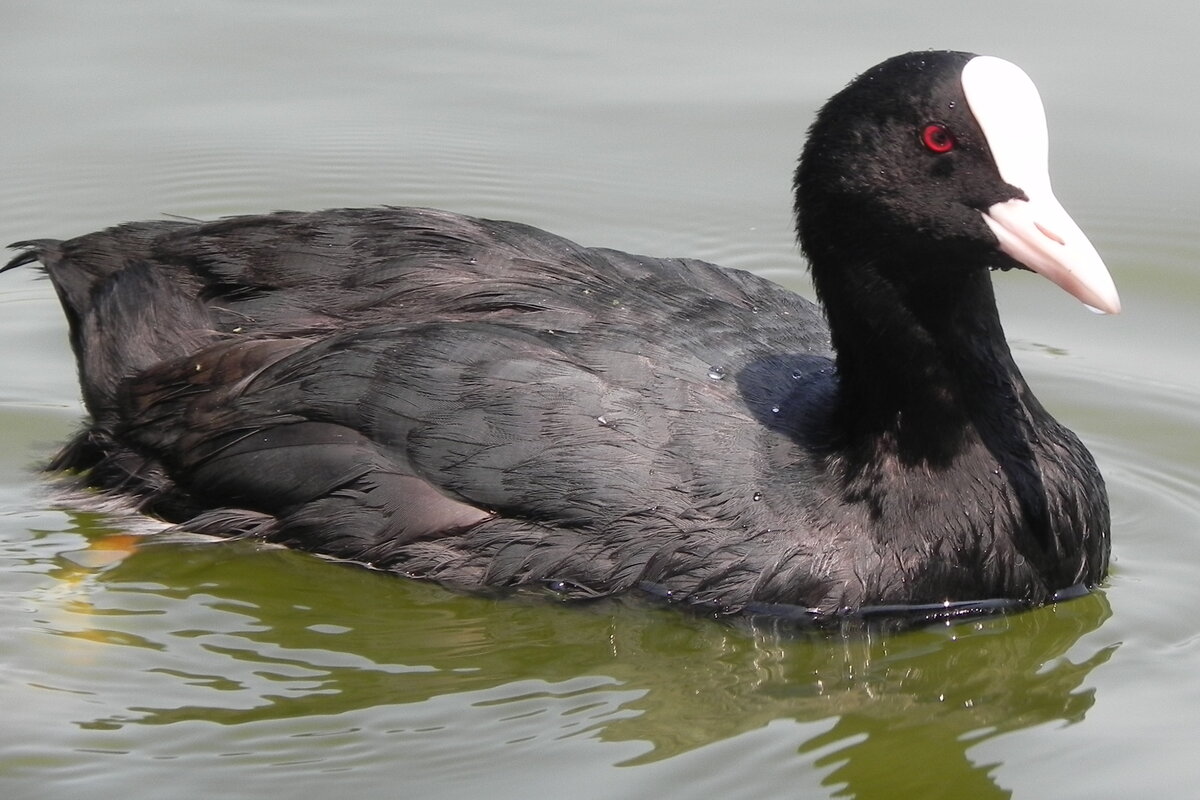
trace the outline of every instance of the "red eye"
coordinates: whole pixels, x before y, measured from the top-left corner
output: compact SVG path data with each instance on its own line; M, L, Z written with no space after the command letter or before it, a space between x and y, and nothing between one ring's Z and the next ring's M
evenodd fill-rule
M926 126L922 133L922 142L927 149L936 154L942 154L951 151L955 146L956 142L954 137L947 127L941 124L934 123Z

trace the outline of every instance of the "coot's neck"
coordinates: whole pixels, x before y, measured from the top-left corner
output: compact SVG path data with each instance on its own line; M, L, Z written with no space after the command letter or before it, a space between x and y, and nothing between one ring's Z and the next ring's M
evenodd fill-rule
M1041 414L1011 356L999 319L989 274L985 268L940 268L934 275L928 264L905 264L894 261L886 264L840 264L835 281L822 282L819 268L814 264L814 275L829 318L838 367L839 390L834 422L845 449L863 451L864 458L876 457L882 447L905 463L937 467L951 462L965 447L989 437L985 428L1014 424ZM913 275L929 275L923 283L910 280ZM906 281L891 281L888 275L905 275Z
M983 578L960 562L957 567L1000 593L1048 599L1048 592L1078 583L1091 585L1102 578L1107 564L1108 509L1101 478L1089 454L1071 433L1057 424L1033 396L1012 359L998 317L989 274L985 267L928 269L928 263L908 265L818 261L810 249L814 281L827 309L838 366L838 393L827 421L826 466L844 502L867 507L870 530L881 548L935 547L929 537L947 537L946 553L968 552L974 547L1000 548L1004 555L980 563L1000 571ZM962 514L948 519L944 511L948 503ZM931 277L923 287L911 277L924 274ZM837 273L821 272L826 263L838 264ZM905 276L904 281L888 281L888 274ZM925 272L892 273L905 267Z

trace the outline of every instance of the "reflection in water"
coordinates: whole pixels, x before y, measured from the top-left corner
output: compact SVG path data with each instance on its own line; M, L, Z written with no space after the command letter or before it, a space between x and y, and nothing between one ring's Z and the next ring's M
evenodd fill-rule
M56 578L76 584L70 618L57 632L72 639L136 648L136 675L108 676L128 665L123 657L93 659L91 682L110 683L103 715L78 722L82 729L101 732L202 721L228 726L387 708L428 720L420 704L457 697L473 708L501 706L504 721L549 712L539 725L558 725L558 736L584 735L608 742L646 743L648 748L625 765L659 761L783 720L830 723L799 748L825 770L825 783L846 796L873 796L887 789L953 787L957 796L1007 797L991 778L992 765L973 761L970 748L997 735L1053 721L1078 722L1095 701L1086 676L1112 655L1112 647L1067 657L1079 640L1109 617L1108 604L1099 594L1033 612L887 635L871 631L813 634L762 621L720 622L630 601L564 606L538 598L457 596L437 587L243 542L191 542L149 537L139 545L91 533L91 552L61 555ZM493 732L498 744L509 742L518 723L510 722Z

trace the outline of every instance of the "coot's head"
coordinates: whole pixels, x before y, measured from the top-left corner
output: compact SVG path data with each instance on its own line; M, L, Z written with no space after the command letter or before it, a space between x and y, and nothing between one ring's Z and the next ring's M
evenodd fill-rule
M1047 133L1043 108L1034 84L1018 67L1001 59L964 53L931 51L896 56L862 74L824 105L812 127L796 175L796 208L800 243L809 258L816 287L828 304L847 283L842 271L868 266L872 275L862 283L885 281L895 285L901 298L936 287L939 296L969 272L1017 267L1041 273L1092 308L1113 314L1121 309L1117 292L1099 255L1052 194L1047 167Z

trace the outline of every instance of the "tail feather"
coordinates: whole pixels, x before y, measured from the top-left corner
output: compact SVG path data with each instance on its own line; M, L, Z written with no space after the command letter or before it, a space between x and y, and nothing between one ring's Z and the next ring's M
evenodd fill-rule
M0 268L1 273L35 262L40 262L44 265L51 261L55 261L61 256L61 240L53 239L38 239L14 242L8 246L12 248L20 248L24 250L16 255Z

